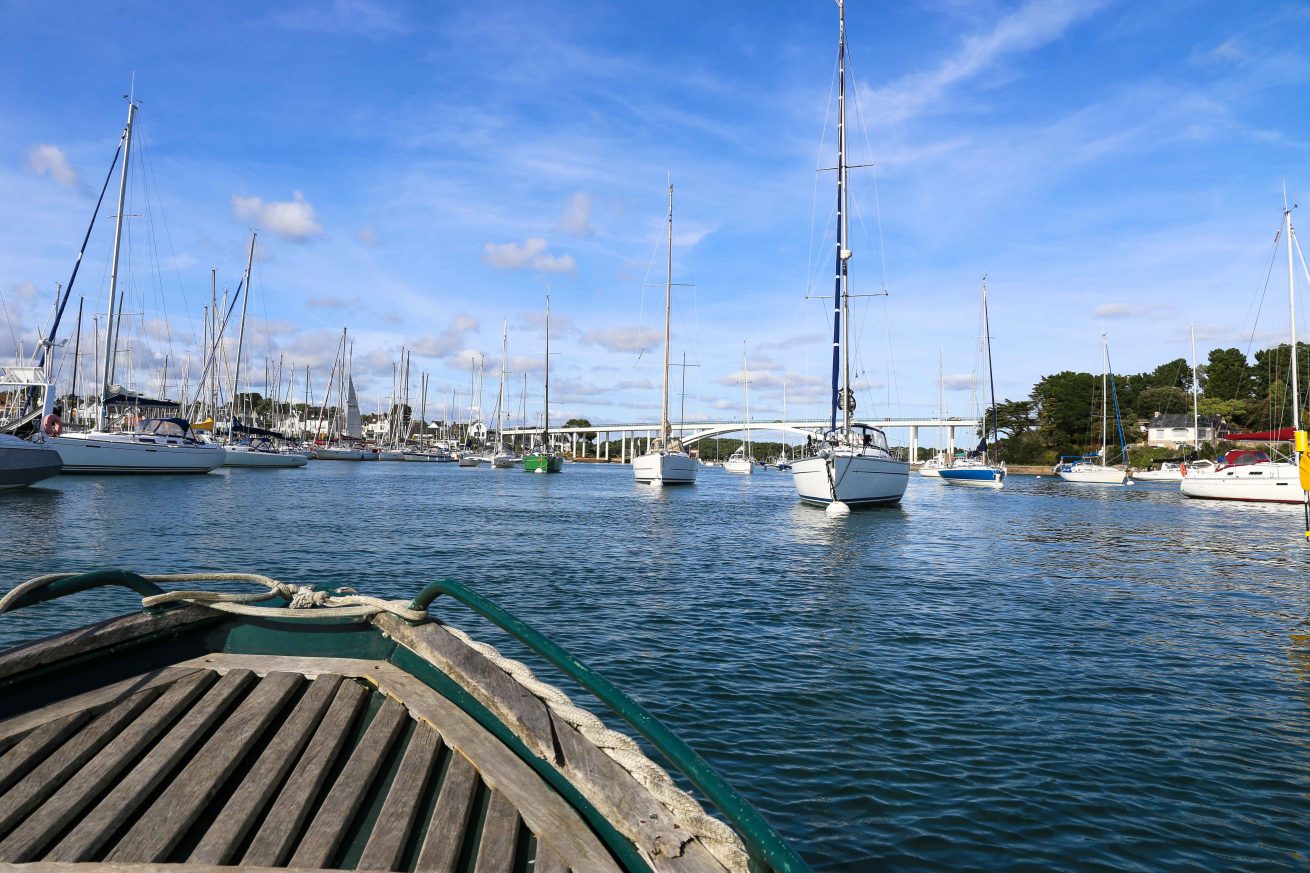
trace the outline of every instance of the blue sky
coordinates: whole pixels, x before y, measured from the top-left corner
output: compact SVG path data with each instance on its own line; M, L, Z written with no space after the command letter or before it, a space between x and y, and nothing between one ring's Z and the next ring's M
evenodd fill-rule
M657 417L667 180L676 186L674 358L689 357L687 417L741 416L742 341L750 354L752 415L778 416L785 380L792 414L826 407L826 305L805 296L830 294L832 179L832 99L837 13L833 2L437 4L331 0L310 4L3 3L0 10L0 189L10 217L0 228L0 355L31 344L55 287L66 279L126 115L124 95L135 71L144 164L134 166L127 308L143 328L130 330L137 387L155 387L164 353L174 363L194 352L211 271L235 288L251 227L261 230L249 342L260 379L264 356L312 366L319 394L342 326L355 337L355 373L367 411L391 388L390 364L403 344L432 376L431 404L467 388L470 356L498 368L501 324L509 319L512 409L528 373L530 410L539 409L542 304L549 284L553 301L552 417L614 421ZM906 417L936 410L939 352L944 358L950 411L968 413L970 373L978 366L979 281L988 274L998 393L1019 398L1045 373L1099 367L1099 333L1109 332L1116 371L1135 372L1187 353L1188 322L1196 321L1200 351L1286 337L1285 264L1279 260L1257 325L1251 315L1264 284L1285 181L1293 200L1310 201L1310 8L1295 2L849 2L847 16L859 114L852 112L852 160L877 165L854 173L854 290L889 294L856 302L860 410ZM112 205L99 223L77 286L91 313L105 307Z

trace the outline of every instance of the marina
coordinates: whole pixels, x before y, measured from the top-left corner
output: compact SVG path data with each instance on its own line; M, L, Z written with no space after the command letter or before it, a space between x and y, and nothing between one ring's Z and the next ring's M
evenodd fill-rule
M1238 871L1310 868L1310 348L1303 325L1310 267L1295 230L1310 139L1294 106L1310 79L1295 53L1310 20L1288 5L1253 11L1213 2L1147 14L1123 4L965 4L597 5L559 16L513 0L494 9L352 0L314 6L243 4L173 16L83 5L75 28L40 4L14 8L0 185L14 205L0 245L0 861L4 871L382 870L430 873L862 873L873 870Z
M116 565L152 572L254 568L271 577L326 587L349 584L376 596L408 599L429 580L455 577L532 623L632 695L705 757L817 871L877 867L991 867L1014 860L1061 869L1280 866L1302 850L1307 829L1310 651L1304 629L1306 557L1285 547L1298 508L1188 501L1166 484L1113 489L1073 488L1053 477L1009 476L1004 491L953 489L913 476L900 507L838 519L797 503L789 476L772 470L746 478L704 469L693 489L637 488L625 466L571 464L561 476L543 477L441 465L313 463L298 472L231 468L189 477L62 477L8 496L0 520L10 584L56 569ZM0 646L25 642L136 608L135 594L99 589L2 616ZM513 655L513 643L458 610L444 617ZM163 505L188 508L171 521L155 511Z

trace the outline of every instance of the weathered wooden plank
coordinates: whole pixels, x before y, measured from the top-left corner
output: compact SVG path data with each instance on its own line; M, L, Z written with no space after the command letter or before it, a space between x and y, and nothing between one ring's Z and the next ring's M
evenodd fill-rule
M552 713L551 717L564 762L562 772L588 799L602 815L649 856L657 870L684 873L722 873L723 866L683 828L677 826L673 815L627 771L570 725ZM533 829L540 836L551 837Z
M552 850L548 844L538 841L535 856L532 873L569 873L568 866L559 855Z
M98 717L71 738L0 798L0 835L6 834L51 794L64 785L65 781L95 755L120 732L122 728L138 716L161 693L156 689L148 689L127 697L107 712Z
M202 698L189 708L168 733L135 765L122 776L107 795L48 853L47 858L58 861L91 861L144 801L151 787L167 783L178 765L209 730L227 714L250 685L257 681L252 672L240 671L223 675Z
M393 700L386 700L376 714L324 801L293 856L289 866L294 867L314 866L325 867L335 854L359 807L359 800L378 777L378 771L404 727L409 715L403 706Z
M517 811L511 802L499 791L493 790L484 820L474 873L510 873L513 864L520 821Z
M468 759L458 752L454 752L441 786L440 791L416 865L416 870L426 873L453 873L473 808L473 801L479 780L476 769Z
M394 616L381 613L372 620L386 633L401 644L436 666L470 692L474 697L513 729L537 755L555 762L555 751L546 707L541 701L484 656L454 636L441 625L434 623L412 625Z
M304 680L300 674L270 673L226 720L206 745L185 767L107 856L108 861L141 862L161 862L192 825L237 764L260 742L266 729Z
M69 736L80 728L93 714L89 711L75 712L38 727L0 757L0 795L53 753Z
M273 866L284 864L327 776L329 768L345 744L349 730L368 695L364 687L355 682L343 682L332 705L315 732L300 761L280 793L241 861L242 865Z
M310 679L330 675L352 677L364 676L368 671L387 665L386 661L366 659L321 657L248 655L229 653L211 653L186 661L182 665L214 670L221 673L236 669L247 669L261 676L273 672L299 673Z
M100 793L105 785L113 783L122 771L131 766L162 732L185 712L187 708L216 678L212 673L198 672L172 685L139 717L105 746L52 796L48 799L0 843L0 862L21 862L36 859L48 842L72 822Z
M420 801L432 779L435 763L442 747L440 735L426 724L418 723L415 728L401 764L356 868L360 870L399 870L406 843L412 830Z
M199 668L175 665L147 672L49 705L14 717L0 723L0 737L7 737L25 733L43 724L82 710L96 710L113 705L123 698L142 690L170 684L199 671Z
M52 637L0 652L0 681L38 666L42 666L109 646L118 644L150 634L171 630L195 623L220 618L224 615L202 605L151 613L142 611L114 618Z
M615 862L578 812L513 752L450 701L435 692L413 676L393 667L375 673L380 692L401 699L415 718L426 720L439 730L446 745L472 760L489 786L504 793L516 806L527 828L539 837L550 840L554 848L577 870L617 870Z
M341 676L321 676L312 683L278 731L267 743L261 755L188 858L188 863L225 865L233 863L235 853L260 817L309 742L339 689L342 680Z

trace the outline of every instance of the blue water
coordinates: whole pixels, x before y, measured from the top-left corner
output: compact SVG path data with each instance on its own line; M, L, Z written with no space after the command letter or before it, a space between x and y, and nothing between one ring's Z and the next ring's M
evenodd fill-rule
M694 488L635 487L629 467L570 465L558 477L427 464L313 462L301 471L228 470L201 477L59 478L40 488L0 496L0 532L9 584L46 571L116 564L143 572L238 568L302 582L352 583L368 593L399 597L442 575L466 581L547 632L636 697L708 758L818 870L923 869L1141 870L1310 869L1310 546L1303 546L1300 509L1187 502L1165 484L1104 488L1013 476L1002 492L957 489L914 476L902 507L835 519L796 503L789 476L772 471L746 478L705 469ZM0 618L0 646L133 608L131 594L94 593Z

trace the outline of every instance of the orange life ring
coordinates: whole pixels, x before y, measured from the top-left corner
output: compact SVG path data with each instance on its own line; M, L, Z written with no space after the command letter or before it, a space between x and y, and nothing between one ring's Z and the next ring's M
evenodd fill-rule
M42 432L47 435L57 437L61 435L62 431L62 420L58 415L52 412L45 416L42 423Z

